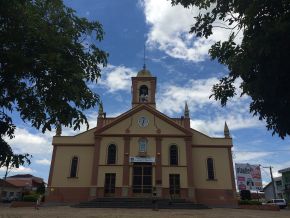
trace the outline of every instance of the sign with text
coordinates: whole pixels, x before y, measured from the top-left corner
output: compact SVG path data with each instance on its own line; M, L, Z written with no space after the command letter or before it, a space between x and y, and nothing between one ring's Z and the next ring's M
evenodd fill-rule
M142 162L149 163L154 163L155 161L155 157L129 157L129 162L132 163L138 163Z
M235 164L236 174L236 178L237 182L238 190L244 190L261 191L262 189L262 180L261 176L260 165L256 165L244 164L237 163Z

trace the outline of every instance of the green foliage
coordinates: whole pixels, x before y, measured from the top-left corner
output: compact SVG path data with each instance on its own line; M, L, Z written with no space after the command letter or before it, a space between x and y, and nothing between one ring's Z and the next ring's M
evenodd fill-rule
M36 202L39 196L40 195L34 194L30 194L32 195L24 195L23 197L23 201L32 202Z
M239 200L238 204L239 202L239 205L262 205L262 202L257 201L253 200Z
M5 172L4 179L5 181L8 174L8 171L13 168L19 168L19 166L22 166L26 164L30 165L32 156L26 153L24 154L14 154L10 146L3 140L4 143L0 144L0 148L1 152L0 157L0 167L4 167L5 168Z
M227 41L215 43L208 52L212 59L217 59L219 63L226 65L229 70L229 74L220 80L219 84L214 85L212 90L214 99L221 101L222 106L226 105L228 99L236 95L234 83L238 77L242 79L241 87L242 95L246 94L251 97L250 112L261 120L266 120L268 130L271 130L273 134L277 134L282 138L290 134L290 118L289 114L290 102L290 70L288 63L290 56L290 44L289 40L290 30L290 7L289 0L237 0L171 0L173 5L180 4L186 7L196 6L200 8L200 13L195 19L194 25L191 28L190 32L200 36L209 37L212 33L213 28L223 28L228 29L232 32ZM235 38L241 30L243 33L243 39L241 45L235 44ZM226 26L219 26L220 21L224 22Z
M96 44L103 39L104 32L101 24L95 21L91 22L84 18L77 17L74 10L65 6L62 0L10 0L8 1L0 1L0 137L0 148L1 152L0 161L5 160L10 155L11 147L2 139L6 137L13 138L15 127L11 115L16 112L20 114L22 120L28 122L34 127L44 132L58 125L62 125L76 129L82 124L86 124L88 129L88 121L82 111L93 107L99 102L99 96L90 90L86 83L87 81L96 82L100 75L101 67L107 64L107 53L98 48Z

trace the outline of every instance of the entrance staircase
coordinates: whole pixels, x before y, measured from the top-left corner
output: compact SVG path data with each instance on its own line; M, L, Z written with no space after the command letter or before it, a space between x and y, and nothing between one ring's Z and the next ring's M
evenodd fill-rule
M81 203L74 205L72 205L72 207L83 208L147 208L149 209L154 208L154 203L153 203L151 198L98 198L93 200L85 202L81 202ZM159 209L210 209L206 205L193 203L185 200L183 199L176 199L172 200L168 199L157 199L157 204Z

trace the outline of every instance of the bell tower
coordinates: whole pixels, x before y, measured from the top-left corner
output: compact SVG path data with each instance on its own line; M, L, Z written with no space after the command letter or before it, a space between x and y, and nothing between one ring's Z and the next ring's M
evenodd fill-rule
M140 104L146 104L156 108L155 96L156 90L156 77L152 76L150 71L146 69L146 66L144 65L143 69L139 71L136 77L132 77L132 107L134 107Z

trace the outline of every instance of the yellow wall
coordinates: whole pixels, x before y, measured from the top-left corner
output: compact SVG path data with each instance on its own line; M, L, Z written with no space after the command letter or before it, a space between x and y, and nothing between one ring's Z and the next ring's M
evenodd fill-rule
M177 145L178 149L178 165L185 166L186 164L186 151L185 142L183 138L163 138L161 143L162 153L162 165L169 165L169 150L170 146L174 144Z
M58 146L56 152L54 168L52 180L52 186L57 187L82 187L91 185L92 161L93 161L94 147L84 146L78 146L80 147L72 146ZM77 178L67 178L70 176L70 172L71 160L74 156L78 156L79 158L77 173Z
M146 110L141 110L133 115L132 117L127 118L108 129L103 132L105 134L116 134L125 133L127 128L128 129L130 130L130 134L156 134L156 132L158 128L160 129L162 134L177 134L184 135L184 133L178 129L172 126L166 122L157 117L150 112ZM149 123L147 127L140 127L138 123L138 119L142 116L146 116L148 118L149 122Z
M107 156L108 146L111 144L115 144L117 148L117 153L116 164L123 164L124 158L124 141L123 137L103 137L101 141L100 152L101 156L100 154L99 164L102 165L108 164L107 163Z
M185 167L163 167L162 170L162 187L167 188L169 187L169 174L180 174L180 187L182 188L186 188L188 187L187 180L187 168Z
M121 166L99 166L98 177L98 187L104 187L105 179L105 174L108 173L115 173L116 175L116 181L115 186L118 187L122 187L122 182L123 176L122 178L123 172L123 167Z
M193 166L194 184L196 188L207 189L205 188L214 189L232 189L230 165L227 148L193 148L192 155L193 153ZM210 157L214 159L214 165L215 175L216 181L207 181L207 165L206 160Z
M138 156L139 154L139 144L138 140L141 138L137 137L132 137L130 141L130 152L129 156ZM156 155L156 142L155 138L149 137L144 137L148 140L147 151L147 156L155 157Z
M57 146L54 168L54 173L52 179L52 186L61 187L82 187L91 185L92 164L94 152L94 146L95 142L94 135L95 128L72 137L53 137L53 144L58 145L80 145L78 146ZM192 153L193 157L193 170L194 184L196 188L205 189L232 189L230 165L228 154L228 149L221 147L232 145L232 139L218 138L212 138L192 129L193 136L191 144L205 147L193 147ZM181 184L182 189L187 187L186 146L184 139L179 137L163 137L161 143L162 154L161 155L163 168L162 169L162 181L164 187L169 187L169 174L180 174ZM143 109L105 131L104 134L122 134L129 128L131 134L157 134L157 129L161 129L161 134L173 134L183 136L183 132L159 118L147 110ZM98 178L98 187L104 187L105 173L116 173L116 187L122 187L122 180L124 157L124 137L103 137L101 141L99 165ZM104 166L107 162L107 149L110 144L115 144L117 147L117 158L116 165ZM178 158L179 162L178 167L169 166L169 147L175 143L178 147ZM207 181L207 172L206 159L210 157L214 158L216 181ZM67 178L70 172L71 158L75 155L79 156L78 179ZM139 155L139 145L138 141L141 137L132 137L130 140L130 153L126 158ZM155 137L146 137L148 141L147 156L156 157L156 142ZM138 125L138 117L145 116L149 119L149 123L147 127L143 128ZM130 168L130 185L132 185L132 166ZM153 176L152 180L154 186L155 176L155 167L153 167ZM213 144L216 148L206 147ZM91 146L82 146L84 145L93 145Z
M96 130L96 128L93 128L89 130L74 136L55 136L54 135L52 144L55 145L65 145L69 144L74 145L94 145L95 142L94 137L94 133Z
M213 138L206 135L202 133L192 129L193 136L192 139L192 144L195 145L215 145L219 146L224 145L232 145L232 139L230 138Z

